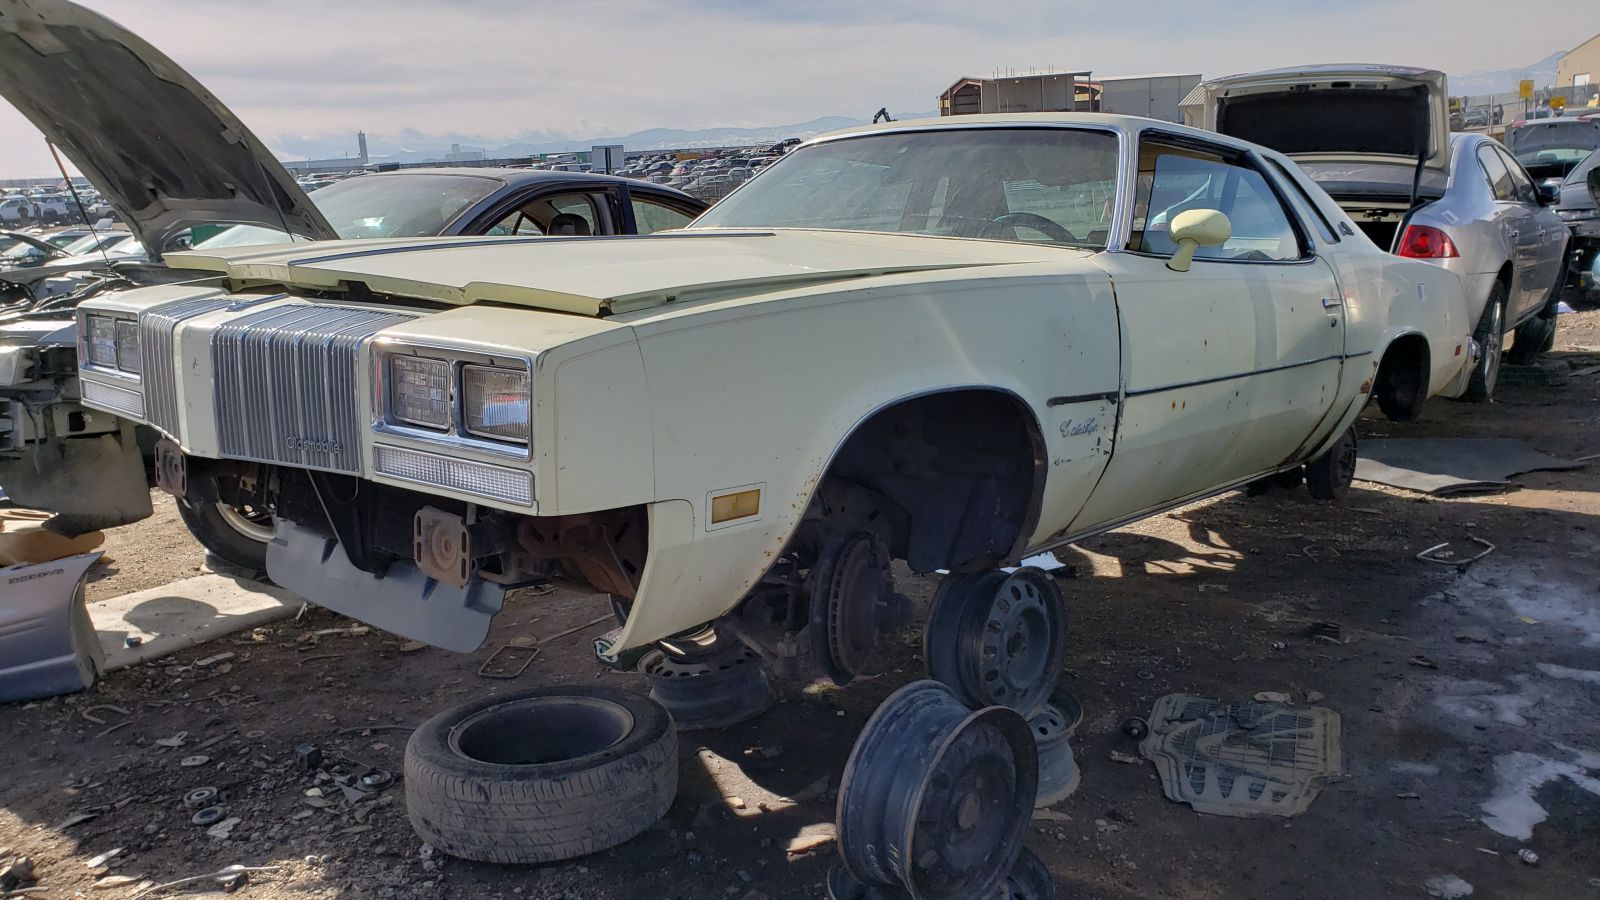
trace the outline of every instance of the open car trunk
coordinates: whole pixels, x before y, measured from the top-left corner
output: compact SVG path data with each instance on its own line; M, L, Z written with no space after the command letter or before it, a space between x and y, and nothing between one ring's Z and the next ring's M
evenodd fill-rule
M1444 195L1450 160L1447 81L1441 72L1405 67L1361 65L1331 65L1277 70L1224 77L1204 84L1203 127L1272 148L1291 157L1324 189L1379 246L1392 249L1397 231L1412 209Z

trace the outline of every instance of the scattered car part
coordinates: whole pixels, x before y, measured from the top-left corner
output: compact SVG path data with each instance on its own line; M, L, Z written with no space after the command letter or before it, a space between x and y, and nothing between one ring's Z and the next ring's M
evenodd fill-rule
M620 689L601 687L546 687L480 698L445 710L419 726L406 744L404 776L406 808L413 828L421 838L442 852L478 862L539 863L573 858L620 844L655 824L672 804L677 786L676 732L667 711L654 701Z
M198 754L185 757L179 762L182 767L198 767L204 765L210 761L210 757L202 754Z
M1572 460L1551 456L1520 440L1509 438L1387 438L1363 441L1357 478L1434 496L1502 490L1509 487L1513 476L1527 472L1568 470L1581 467L1582 459Z
M41 698L82 690L93 684L104 662L103 652L84 602L84 577L103 554L97 552L30 565L0 568L0 663L0 702Z
M1015 710L997 705L971 712L948 685L923 679L896 690L875 712L854 744L840 784L837 811L837 834L841 857L853 876L870 885L903 887L913 900L954 900L986 896L1002 883L1021 850L1022 835L1029 824L1038 783L1038 757L1025 721Z
M1149 732L1149 723L1142 717L1135 716L1124 719L1120 727L1122 732L1127 736L1136 740L1142 740Z
M1048 703L1027 722L1036 745L1039 769L1038 788L1034 804L1035 809L1052 806L1068 798L1080 786L1081 772L1075 761L1070 744L1071 738L1082 719L1082 707L1075 697L1063 691L1054 692Z
M357 790L368 793L375 793L386 789L392 785L394 781L393 773L380 769L373 769L360 776L356 781Z
M643 645L619 653L615 651L616 642L622 631L620 626L594 639L593 644L596 660L601 664L620 671L636 671L642 659L651 651L650 645Z
M102 532L94 531L68 538L51 529L52 513L30 509L0 509L0 567L21 566L48 562L95 551L104 543L105 536Z
M809 630L813 656L820 668L835 684L843 686L872 669L880 634L897 623L897 596L893 591L889 551L881 536L870 532L840 534L822 549L808 577L811 586Z
M1021 567L1008 575L999 571L947 577L935 593L924 637L924 656L930 677L951 687L967 706L976 708L1003 704L1029 717L1040 710L1053 689L1065 657L1066 618L1061 589L1045 570L1034 567Z
M294 752L294 762L296 769L304 773L308 773L319 769L323 762L323 754L320 748L311 744L304 744L297 747Z
M511 680L519 677L540 654L542 649L534 638L526 638L527 643L510 642L497 648L486 658L477 671L479 677L492 679ZM499 661L503 653L508 659Z
M638 666L650 685L650 697L665 707L680 731L694 731L727 727L752 718L766 711L776 699L758 655L735 642L709 654L687 658L675 658L658 649L647 653Z
M1358 457L1357 438L1353 424L1319 457L1305 465L1305 478L1308 489L1313 499L1342 502L1347 499L1356 469Z
M186 807L196 810L212 806L220 794L217 788L210 786L203 786L189 791L185 796L183 802Z
M1494 552L1498 548L1493 544L1474 535L1468 538L1486 548L1471 557L1458 557L1453 552L1443 549L1450 546L1450 542L1444 542L1430 547L1415 556L1419 560L1449 566L1455 566L1463 570L1472 563L1482 559Z
M1152 730L1139 745L1141 756L1155 763L1167 799L1190 804L1197 812L1237 817L1298 815L1308 809L1326 781L1342 774L1341 719L1332 709L1257 702L1232 703L1174 693L1157 699L1148 720Z
M198 809L191 817L191 824L200 827L209 827L217 824L227 817L230 810L228 804L218 804Z

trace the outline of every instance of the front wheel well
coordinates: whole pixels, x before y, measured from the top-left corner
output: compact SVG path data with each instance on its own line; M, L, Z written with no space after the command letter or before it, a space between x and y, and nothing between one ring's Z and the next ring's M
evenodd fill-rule
M1399 336L1386 348L1372 386L1371 395L1376 400L1385 416L1395 421L1413 421L1419 416L1428 392L1430 365L1430 351L1427 341L1422 335L1413 333Z
M991 566L1018 551L1037 519L1044 457L1042 437L1034 415L1016 395L992 388L948 390L904 400L879 410L858 425L835 454L807 517L814 526L828 511L820 508L842 483L883 497L895 510L885 526L891 556L904 559L914 572Z

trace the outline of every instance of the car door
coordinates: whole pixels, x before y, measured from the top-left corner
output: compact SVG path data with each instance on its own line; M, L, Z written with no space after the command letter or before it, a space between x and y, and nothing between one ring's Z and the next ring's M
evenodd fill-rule
M655 191L630 185L627 190L627 233L645 235L684 227L707 208L704 202L659 191Z
M1477 152L1480 164L1489 180L1495 204L1494 224L1501 233L1510 252L1514 275L1506 318L1508 325L1518 320L1534 300L1538 282L1541 237L1536 217L1520 195L1515 181L1507 164L1508 159L1489 143L1479 144Z
M1317 436L1337 394L1344 356L1344 314L1338 282L1300 219L1256 159L1233 149L1187 139L1148 137L1142 143L1130 238L1124 250L1099 256L1113 279L1122 329L1124 384L1116 441L1108 469L1074 525L1075 530L1101 525L1247 479L1298 458ZM1231 219L1233 235L1220 246L1199 249L1189 272L1174 272L1166 265L1175 248L1169 234L1171 218L1188 209L1219 209Z
M1508 170L1521 204L1525 208L1530 230L1537 236L1535 249L1536 257L1533 273L1528 282L1529 305L1523 308L1523 314L1530 316L1547 297L1552 286L1564 276L1562 266L1568 232L1567 227L1551 209L1540 203L1535 182L1519 162L1502 148L1496 148Z

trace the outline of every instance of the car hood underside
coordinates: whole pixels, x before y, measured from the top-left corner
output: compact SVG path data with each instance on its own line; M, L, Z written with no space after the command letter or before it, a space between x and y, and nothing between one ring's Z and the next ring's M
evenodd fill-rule
M977 266L1046 262L1084 255L1082 251L1019 243L844 232L785 230L737 232L708 229L641 236L589 237L508 237L395 239L247 248L168 254L169 266L223 274L237 289L273 285L335 291L354 290L456 305L490 301L588 315L606 315L691 300L723 299L866 277Z
M207 224L259 224L315 239L336 237L332 228L275 158L229 109L169 58L115 22L66 0L0 0L0 96L4 96L70 158L131 228L155 260L184 229Z

